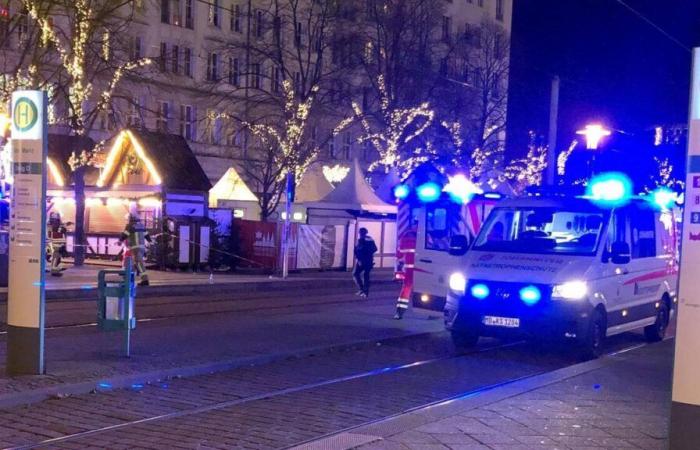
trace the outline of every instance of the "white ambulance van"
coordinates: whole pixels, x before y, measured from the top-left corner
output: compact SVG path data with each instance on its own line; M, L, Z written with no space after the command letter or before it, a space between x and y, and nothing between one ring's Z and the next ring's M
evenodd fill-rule
M412 298L412 306L419 308L442 312L444 308L450 273L459 262L459 258L449 254L450 243L454 236L464 236L468 244L475 238L488 214L502 197L494 192L475 196L468 204L457 204L449 199L424 205L417 211L417 222L413 293Z
M450 253L463 256L459 268L450 275L445 312L445 324L457 345L473 345L482 336L521 335L527 337L553 337L575 341L587 356L594 357L600 355L606 337L635 329L643 329L648 341L663 340L676 297L678 270L676 221L672 210L662 210L648 200L635 199L623 206L612 209L600 207L585 198L563 198L524 197L500 202L492 211L468 252L461 239L454 240Z

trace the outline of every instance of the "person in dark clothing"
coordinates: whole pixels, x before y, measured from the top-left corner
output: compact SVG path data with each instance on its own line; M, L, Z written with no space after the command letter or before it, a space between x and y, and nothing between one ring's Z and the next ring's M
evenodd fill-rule
M363 297L368 297L370 282L370 273L374 264L373 260L374 256L378 249L373 239L369 236L367 228L359 228L359 238L354 250L355 262L353 273L354 280L360 290L356 294Z

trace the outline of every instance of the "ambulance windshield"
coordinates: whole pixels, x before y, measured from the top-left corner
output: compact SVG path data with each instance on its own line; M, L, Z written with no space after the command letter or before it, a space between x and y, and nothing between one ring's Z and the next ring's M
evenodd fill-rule
M526 208L496 208L492 212L476 240L474 250L501 252L582 255L595 255L608 216L607 212L594 210L576 211L563 211L552 208L536 207Z

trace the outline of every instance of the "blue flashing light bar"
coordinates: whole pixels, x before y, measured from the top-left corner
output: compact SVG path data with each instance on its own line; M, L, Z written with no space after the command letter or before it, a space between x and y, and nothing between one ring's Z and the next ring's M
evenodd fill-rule
M410 193L410 189L407 185L403 184L400 184L395 187L393 191L394 195L397 199L402 200L406 199L409 195Z
M426 203L431 203L437 201L440 197L441 193L441 189L439 185L433 182L428 182L419 186L416 190L416 194L421 202Z
M588 184L586 192L586 197L600 206L609 207L614 207L623 205L629 202L632 197L632 182L624 173L612 172L599 175L592 178Z

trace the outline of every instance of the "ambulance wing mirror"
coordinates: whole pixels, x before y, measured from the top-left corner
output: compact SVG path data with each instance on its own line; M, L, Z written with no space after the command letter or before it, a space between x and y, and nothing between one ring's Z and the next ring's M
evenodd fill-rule
M610 261L614 264L628 264L631 259L631 251L630 246L627 242L619 241L615 242L611 245L610 256Z
M449 254L455 256L463 256L467 251L469 246L469 242L468 238L464 235L456 235L451 237L450 242L449 250Z

